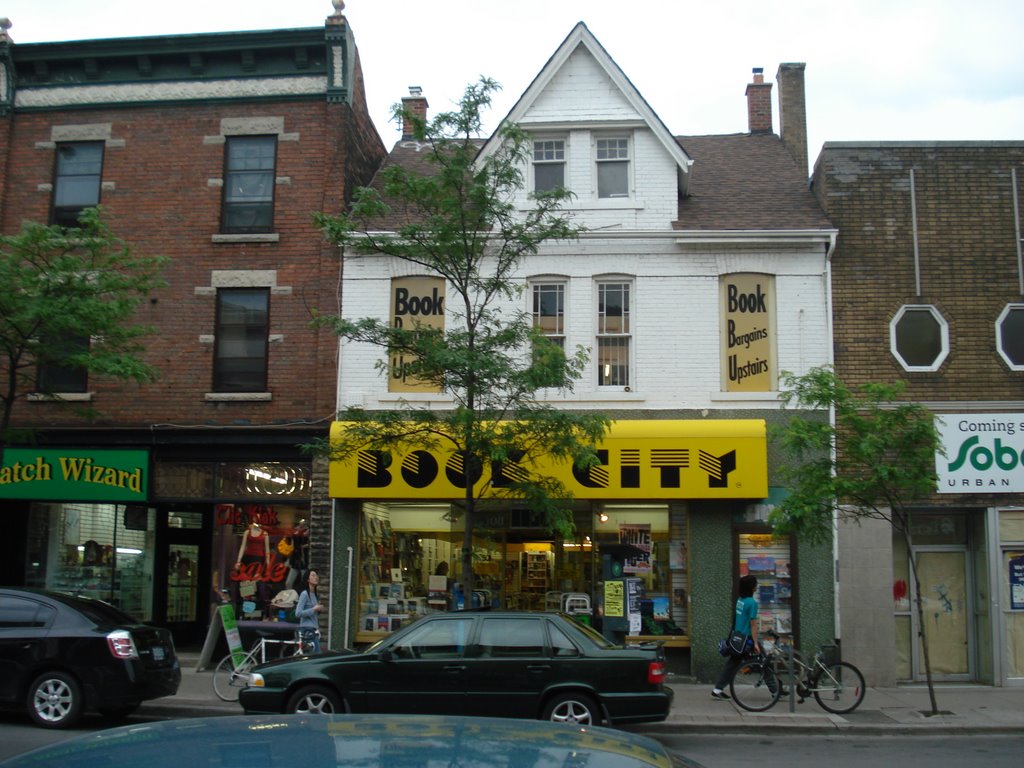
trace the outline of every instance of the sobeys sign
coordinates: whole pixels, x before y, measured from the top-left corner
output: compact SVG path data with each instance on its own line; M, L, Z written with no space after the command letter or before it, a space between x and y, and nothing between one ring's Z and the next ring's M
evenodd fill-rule
M936 417L936 425L946 456L936 455L936 469L939 480L938 493L1024 493L1024 414L994 413L971 413L967 414L945 414Z
M0 469L0 498L17 499L35 499L61 501L146 501L148 496L149 460L148 452L143 450L65 449L30 449L6 448L3 455L3 465Z

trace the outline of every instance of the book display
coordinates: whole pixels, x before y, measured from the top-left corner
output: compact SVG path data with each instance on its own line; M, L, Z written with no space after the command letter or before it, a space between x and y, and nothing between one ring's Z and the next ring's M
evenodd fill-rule
M792 561L789 537L768 534L740 533L739 538L739 575L756 575L758 582L757 598L759 603L758 623L760 632L775 631L783 642L792 643L793 625Z

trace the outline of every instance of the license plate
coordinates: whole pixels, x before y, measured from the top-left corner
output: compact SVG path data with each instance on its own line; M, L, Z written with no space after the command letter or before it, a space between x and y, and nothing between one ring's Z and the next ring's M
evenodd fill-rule
M152 649L152 656L155 661L163 661L165 658L165 649L161 646L154 646Z

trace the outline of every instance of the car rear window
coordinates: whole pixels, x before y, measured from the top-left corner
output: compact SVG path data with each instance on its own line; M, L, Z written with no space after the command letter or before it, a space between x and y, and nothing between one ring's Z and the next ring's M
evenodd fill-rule
M78 611L91 621L99 625L133 625L138 623L135 619L118 609L106 603L96 600L84 599L69 595L53 595L53 597Z

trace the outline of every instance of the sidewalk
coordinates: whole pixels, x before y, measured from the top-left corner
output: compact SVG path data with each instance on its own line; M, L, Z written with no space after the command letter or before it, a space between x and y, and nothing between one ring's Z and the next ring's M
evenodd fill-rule
M710 699L710 685L669 682L676 694L672 711L665 722L633 726L629 730L676 733L689 732L778 733L781 729L791 733L902 734L940 732L945 735L955 733L1001 733L1020 734L1024 729L1024 688L998 688L976 685L940 685L935 692L941 714L930 718L924 715L930 708L927 686L919 685L891 688L869 688L861 705L855 712L845 715L832 715L822 710L812 698L796 706L791 713L789 699L780 700L769 712L753 713L739 709L731 702ZM212 667L202 672L195 671L199 654L181 653L183 679L177 695L144 703L138 713L143 716L169 718L235 715L243 713L239 704L221 701L213 692Z

